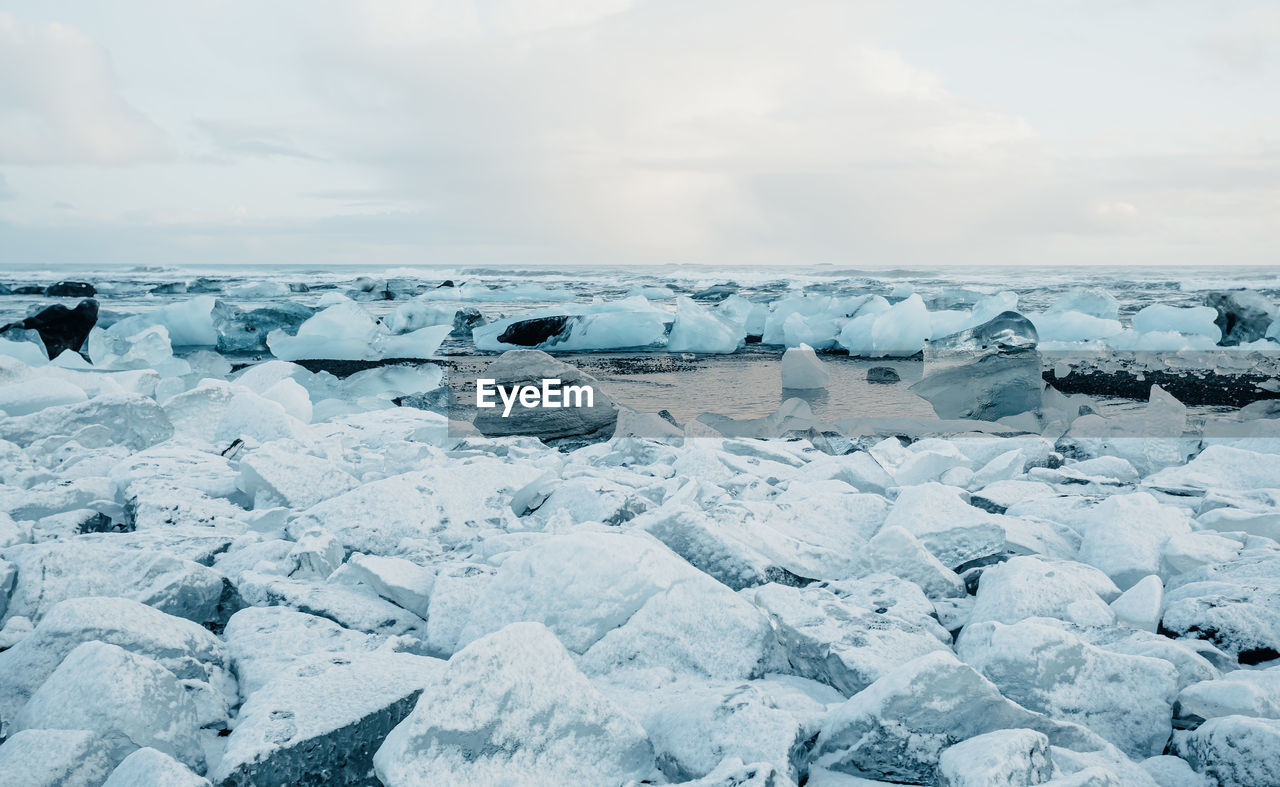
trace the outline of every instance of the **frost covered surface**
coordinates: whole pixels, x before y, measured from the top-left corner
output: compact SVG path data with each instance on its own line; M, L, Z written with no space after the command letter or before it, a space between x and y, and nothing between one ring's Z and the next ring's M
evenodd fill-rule
M1200 436L1180 402L1158 389L1123 422L1081 409L1084 403L1038 387L1036 406L1005 416L991 379L972 398L989 402L943 423L823 424L794 402L754 424L711 418L682 425L610 404L598 418L538 425L546 436L582 438L556 448L526 434L472 428L402 402L439 386L439 374L399 365L338 377L277 358L234 371L221 355L174 355L178 342L205 345L249 323L202 300L199 313L168 308L88 338L91 361L53 363L21 346L0 363L0 783L7 784L624 784L632 782L708 784L1262 784L1280 768L1280 451L1274 410L1255 407L1230 439ZM626 310L582 303L571 312L472 326L477 342L529 341L507 358L511 380L575 370L531 347L663 346L690 352L735 352L748 334L795 347L778 382L811 390L830 383L815 350L860 348L870 354L917 352L927 339L1014 347L1029 335L1122 336L1125 321L1190 342L1258 342L1265 306L1241 298L1234 323L1188 303L1125 316L1105 293L1078 291L1025 319L1005 317L1016 303L997 293L946 309L921 297L783 296L765 310L737 295L668 298L650 288L630 296ZM433 295L379 322L356 295L332 298L266 342L279 356L372 359L433 352L454 323ZM501 296L471 286L459 298L485 304ZM1000 386L1025 383L1014 368Z

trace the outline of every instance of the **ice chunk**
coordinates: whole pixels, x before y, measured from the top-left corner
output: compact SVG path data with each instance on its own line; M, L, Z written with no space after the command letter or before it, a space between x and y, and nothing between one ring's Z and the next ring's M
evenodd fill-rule
M1161 504L1150 493L1138 492L1127 495L1117 495L1110 497L1093 509L1090 516L1082 526L1083 534L1079 557L1080 561L1101 569L1124 591L1143 578L1160 572L1164 544L1173 536L1191 533L1191 517L1182 509Z
M357 583L367 586L389 601L427 620L431 593L435 579L435 571L402 558L360 554L355 552L331 577L331 581Z
M907 530L898 526L889 526L881 529L868 543L869 566L875 571L888 573L917 584L929 598L961 597L965 595L965 586L960 577L944 565L935 557Z
M959 566L966 562L1000 553L1004 549L1005 533L998 520L991 514L968 504L962 490L934 482L902 488L884 523L885 527L902 527L918 539L945 565L951 567Z
M1004 729L1030 729L1044 733L1056 745L1093 749L1105 745L1101 739L1077 725L1056 721L1026 709L1003 697L992 683L944 649L920 657L887 674L828 714L813 752L813 763L819 767L878 779L929 784L937 781L940 755L948 747L981 734Z
M346 301L328 307L309 318L299 326L296 335L290 336L281 329L272 330L267 336L267 346L277 358L290 361L303 359L376 360L387 358L431 358L452 329L452 325L438 325L395 336L387 327L354 302Z
M655 540L631 535L586 532L550 537L505 559L473 608L472 615L458 641L464 644L516 621L537 621L550 627L572 652L583 653L606 634L628 620L653 596L678 581L699 579L698 572Z
M1110 605L1115 613L1119 624L1131 626L1140 630L1156 633L1163 603L1163 583L1158 575L1149 575L1134 584Z
M22 416L42 410L48 407L81 403L87 400L84 390L69 382L55 378L35 378L6 384L0 388L0 413L10 416Z
M328 618L347 628L387 636L404 635L422 640L426 635L426 624L420 617L384 600L369 589L335 584L325 584L291 579L259 571L241 572L238 590L246 602L256 605L285 605Z
M1034 325L1017 312L1003 312L992 319L964 332L929 343L926 349L926 369L924 378L911 386L910 390L929 401L941 419L968 418L992 420L1040 408L1043 383L1039 356L1035 349L1038 338Z
M424 690L413 713L392 731L373 759L377 778L390 787L405 785L529 782L553 784L588 783L619 783L652 779L655 774L654 751L642 728L597 691L577 669L566 650L549 630L535 623L517 623L475 641L453 656L434 682Z
M788 348L784 353L782 359L782 387L792 389L825 389L830 379L830 374L817 358L813 348L806 344L801 344L797 347Z
M210 787L210 782L170 756L151 747L144 747L133 752L118 765L101 787Z
M1265 337L1269 328L1280 315L1280 310L1266 297L1256 292L1245 290L1210 292L1205 297L1205 303L1217 312L1215 323L1222 333L1221 345L1236 345L1256 341Z
M108 332L124 338L133 336L152 326L162 326L173 346L216 346L218 335L211 315L216 300L211 296L200 296L189 300L173 303L157 309L128 317L111 325Z
M376 652L359 654L317 654L299 659L249 696L239 713L221 761L209 772L212 780L223 785L283 784L332 782L359 783L368 777L374 753L390 731L409 714L424 686L428 685L445 665L441 660L401 653Z
M1057 313L1076 312L1107 320L1114 320L1118 319L1119 302L1115 297L1103 290L1094 288L1073 288L1065 293L1048 309L1048 313Z
M87 730L79 729L39 729L22 731L8 737L0 747L0 774L7 784L24 787L99 787L116 766L135 745L121 734L105 738Z
M854 355L874 357L891 356L909 356L919 352L932 334L929 314L921 296L914 294L880 312L865 308L844 326L837 338L837 343Z
M214 303L210 313L210 318L215 333L217 350L222 353L259 353L268 351L267 338L272 331L281 330L288 334L296 334L299 326L316 312L313 308L295 302L285 301L246 311L219 299Z
M473 329L473 342L478 350L503 351L521 347L561 351L609 350L658 347L665 345L672 318L668 312L654 307L643 297L635 296L619 301L582 305L570 303L536 310L526 315L501 320Z
M742 345L745 327L742 321L726 320L724 310L710 310L685 297L677 299L676 316L667 340L667 348L669 352L733 353Z
M246 698L302 657L312 654L364 653L375 650L384 640L364 633L347 629L330 620L285 607L248 607L237 612L228 620L223 636L235 667L242 699Z
M609 632L585 653L580 664L589 675L615 674L622 670L650 670L664 676L694 674L723 679L749 679L782 669L785 665L770 622L758 609L720 584L705 578L691 578L654 595L622 626Z
M1204 566L1177 577L1167 587L1161 626L1176 635L1206 639L1247 665L1273 659L1280 650L1280 569L1280 559L1270 551L1250 550L1226 562Z
M798 588L771 584L749 591L749 597L773 619L788 659L796 674L828 684L850 697L883 675L916 657L945 647L933 634L896 616L863 611L843 600L830 590L817 587Z
M11 728L15 731L30 729L85 729L107 736L120 732L136 745L153 747L200 771L204 769L204 755L196 735L199 726L196 706L173 674L154 660L128 652L118 646L97 642L87 642L76 647L32 696L15 717Z
M347 472L329 460L304 453L300 445L273 442L247 454L240 462L241 488L255 500L256 507L267 507L281 505L299 509L307 508L356 488L359 482Z
M1108 339L1121 333L1124 329L1117 319L1104 319L1078 312L1066 312L1050 312L1030 315L1040 340L1044 342L1085 342Z
M235 703L235 681L226 647L204 627L124 598L89 597L69 599L54 605L29 635L0 655L0 721L10 721L39 686L78 645L95 640L122 647L126 650L155 660L184 682L193 693L211 694L208 699L215 704L221 701L223 714Z
M1193 493L1211 490L1249 490L1273 488L1280 482L1280 455L1271 453L1262 453L1225 445L1210 445L1185 465L1165 468L1145 478L1142 485L1156 489L1178 493Z
M969 623L957 642L957 654L993 682L1006 697L1032 710L1038 710L1056 719L1080 723L1136 758L1161 754L1171 732L1171 709L1176 693L1177 673L1172 665L1160 659L1111 652L1090 644L1050 621L1029 619L1010 626L995 622Z
M43 438L57 435L72 436L86 427L97 426L104 428L104 443L121 445L136 451L147 448L172 436L173 426L163 411L153 399L135 394L108 394L94 397L84 402L49 407L27 415L0 420L0 438L24 445L30 445Z
M657 752L659 766L668 778L682 781L706 776L711 785L710 776L724 760L768 763L780 778L783 773L793 783L804 766L807 753L806 742L817 731L781 703L770 683L756 681L720 690L683 692L643 720Z
M995 621L1011 624L1030 617L1052 617L1086 626L1108 626L1114 624L1115 614L1106 602L1119 596L1119 591L1111 581L1097 569L1077 564L1047 562L1036 557L1020 556L988 568L982 573L975 605L969 622Z
M28 366L42 366L48 364L49 360L42 346L28 341L16 341L11 338L0 336L0 357L12 358Z
M1211 719L1193 731L1177 733L1174 739L1174 751L1195 769L1223 787L1252 787L1273 782L1276 773L1280 772L1280 721L1235 715Z
M982 734L947 748L940 756L938 768L942 783L948 787L987 787L994 784L1012 784L1033 785L1048 782L1055 771L1049 751L1048 737L1041 732L1027 729L1009 729Z
M1145 307L1133 316L1133 329L1140 333L1176 332L1183 334L1206 336L1216 343L1221 337L1221 331L1215 323L1218 317L1217 312L1214 308L1206 306L1186 307L1177 307L1164 304L1152 304Z
M170 614L200 623L217 622L223 611L224 580L218 573L202 565L155 550L130 548L79 540L69 540L12 546L3 551L3 557L17 568L17 578L10 596L6 617L23 616L37 622L55 604L66 599L91 596L119 596L133 599Z

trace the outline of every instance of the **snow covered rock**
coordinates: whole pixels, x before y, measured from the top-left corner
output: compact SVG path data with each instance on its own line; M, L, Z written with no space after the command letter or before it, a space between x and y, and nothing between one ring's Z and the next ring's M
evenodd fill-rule
M267 444L247 454L240 462L241 488L255 500L255 508L282 505L298 509L304 509L353 489L359 485L358 480L330 460L306 454L298 444L283 442Z
M1058 722L1024 708L1002 696L996 687L972 668L958 661L949 651L944 650L922 656L889 673L833 710L825 719L811 761L821 768L882 780L928 783L937 782L940 755L946 748L981 734L1004 729L1029 729L1046 734L1054 745L1091 749L1104 746L1104 741L1078 725Z
M1145 478L1142 485L1160 490L1186 494L1201 493L1208 490L1223 491L1229 490L1243 491L1274 488L1280 481L1280 454L1262 453L1225 445L1210 445L1184 465L1168 467Z
M539 783L619 783L650 779L655 775L654 751L642 728L595 689L577 669L566 650L549 630L538 624L520 622L477 640L454 655L422 694L414 711L392 731L373 759L378 779L388 787L518 782Z
M1161 754L1171 732L1171 708L1176 692L1177 673L1172 665L1162 660L1112 652L1093 646L1053 622L1029 619L1010 626L994 622L972 623L966 626L957 644L957 654L994 683L1005 696L1027 708L1043 712L1053 718L1080 723L1133 756L1143 757Z
M8 737L0 746L0 776L6 784L24 787L99 787L127 753L136 747L125 736L118 734L105 737L84 729L36 729L20 731Z
M1005 545L1005 532L993 515L969 504L963 491L957 488L934 482L902 488L884 522L884 528L902 527L922 542L929 551L944 565L954 567L975 559L984 558L1001 553Z
M541 386L544 380L559 379L562 386L589 386L595 391L590 405L556 408L528 407L518 402L505 417L501 401L494 408L478 410L473 425L486 436L523 435L537 437L545 441L569 437L609 437L616 422L618 406L597 384L595 378L538 350L509 350L487 367L485 377L496 381L496 385L508 390L515 386Z
M117 646L94 641L79 645L62 662L15 716L11 729L15 731L35 729L84 729L106 736L121 733L137 746L150 746L172 756L198 771L204 771L205 757L197 737L199 725L196 707L174 674L152 659L131 653Z
M410 654L377 652L373 653L316 654L299 659L249 696L237 717L221 761L209 772L212 779L222 785L284 784L332 782L361 783L370 771L373 755L389 732L408 715L424 686L430 683L445 664L439 660Z
M784 352L781 363L782 385L783 389L826 389L831 375L818 359L812 347L806 344L801 344L797 347L791 347Z
M246 571L241 574L238 589L245 602L259 606L289 606L301 611L329 618L344 627L368 633L384 635L406 635L421 640L426 638L426 624L420 617L385 600L368 588L287 578L258 571Z
M1280 556L1269 550L1246 551L1231 561L1208 565L1179 576L1167 585L1161 627L1172 634L1208 640L1225 652L1248 664L1274 659L1280 651Z
M796 674L826 683L849 697L907 661L927 653L947 649L934 634L897 616L863 610L846 602L830 590L817 587L797 588L771 584L748 591L748 596L772 618L788 660Z
M358 583L370 588L383 598L427 620L431 593L435 580L435 571L402 558L360 554L355 552L331 577L331 581Z
M34 692L54 671L70 652L85 642L98 641L118 646L130 652L153 659L175 675L202 708L211 707L225 719L230 707L236 704L236 686L227 647L203 626L124 598L87 597L68 599L53 606L29 635L12 647L0 653L0 731L13 718Z
M1253 787L1274 782L1275 774L1280 772L1280 721L1235 715L1211 719L1193 731L1177 733L1174 742L1176 753L1191 764L1194 769L1208 777L1222 787Z
M1040 732L1028 729L1008 729L985 733L956 744L943 751L939 760L940 784L944 787L988 787L992 785L1034 785L1046 783L1053 777L1054 767L1050 756L1048 737Z

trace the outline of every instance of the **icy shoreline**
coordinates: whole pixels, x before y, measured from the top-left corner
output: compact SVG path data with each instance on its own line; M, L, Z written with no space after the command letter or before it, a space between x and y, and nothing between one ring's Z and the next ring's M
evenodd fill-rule
M765 418L673 418L623 407L538 428L583 429L581 443L555 446L529 436L488 436L437 411L443 374L433 366L377 365L341 377L278 359L234 371L225 356L206 350L173 355L173 334L204 330L176 309L162 322L96 335L87 354L0 356L0 783L54 784L275 784L340 779L357 784L693 783L705 785L984 784L1258 785L1280 767L1280 409L1267 400L1202 419L1158 386L1142 405L1114 413L1088 398L1037 388L1034 409L1009 411L1014 392L1044 384L1025 318L1004 313L951 341L982 372L929 401L987 417L822 420L798 397ZM771 384L841 385L821 356L800 352L787 372L774 356ZM360 320L347 301L339 305L361 330L355 353L454 322L407 322L401 335ZM523 349L505 356L509 376L564 371L564 360Z

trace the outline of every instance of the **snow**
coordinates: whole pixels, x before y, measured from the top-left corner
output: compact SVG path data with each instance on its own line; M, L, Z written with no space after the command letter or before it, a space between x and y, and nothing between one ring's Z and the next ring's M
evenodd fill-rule
M1027 728L995 731L976 736L946 749L939 758L939 772L943 782L950 787L983 787L994 784L1038 784L1048 782L1053 774L1053 764L1050 758L1048 737L1042 733Z
M40 729L20 731L8 737L0 746L0 775L4 775L6 783L28 787L96 787L102 784L133 745L117 736L109 740L85 729Z

